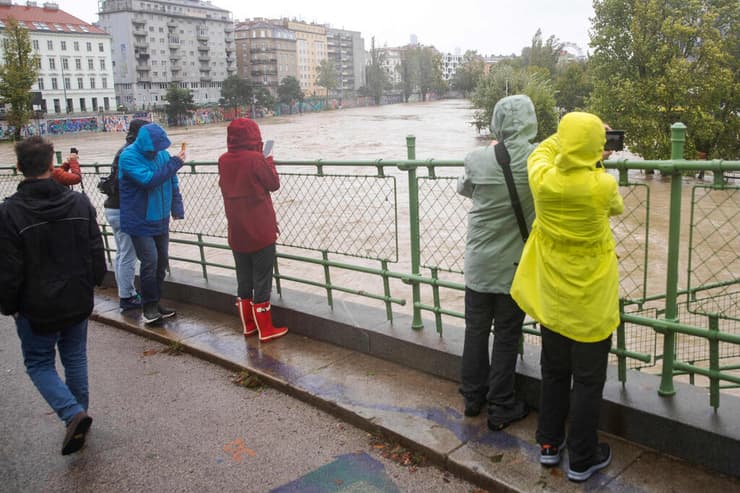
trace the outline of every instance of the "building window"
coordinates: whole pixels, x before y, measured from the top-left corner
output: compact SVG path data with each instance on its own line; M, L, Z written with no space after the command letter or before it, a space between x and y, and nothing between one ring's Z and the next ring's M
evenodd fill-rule
M52 87L53 90L57 90L58 88L58 82L56 77L52 77L51 79Z
M42 78L38 78L37 82L38 88L41 92L42 91L45 89L44 84L44 79Z
M105 97L103 98L104 106L104 110L108 111L110 108L110 104L109 97Z
M96 112L98 111L98 101L96 97L92 97L91 100L92 110Z
M66 112L68 113L73 112L73 101L71 98L67 98L69 99L66 99L66 106L67 104Z
M50 70L56 70L55 58L50 58L49 61L49 66Z
M65 89L71 89L71 82L70 78L66 77L64 79L64 85Z
M77 58L76 60L75 58L75 66L77 70L82 70L82 64L81 59Z
M92 43L90 42L86 42L86 50L89 52L93 51L92 50Z
M66 58L62 58L62 66L63 70L68 70L69 68L69 60Z
M85 98L81 98L79 99L80 105L80 110L81 112L85 112L86 110L86 103Z
M61 49L62 51L66 51L67 47L66 45L66 41L62 41L60 42L61 44Z
M84 89L83 80L83 78L82 77L78 77L77 80L78 89Z
M53 50L53 41L51 40L47 40L47 49L49 50Z
M80 46L78 41L73 41L74 51L80 51Z
M37 51L39 50L39 42L38 40L34 40L32 41L33 49Z
M53 99L54 111L56 114L61 113L60 99Z
M103 89L107 89L108 88L107 81L107 77L102 77L102 87Z
M102 43L98 43L99 52L104 52L104 44Z
M95 89L96 85L95 84L95 79L96 78L92 77L90 79L90 87L91 89Z
M89 58L88 61L88 69L90 70L94 70L94 60L91 58Z
M105 59L100 59L100 70L106 70L106 66Z

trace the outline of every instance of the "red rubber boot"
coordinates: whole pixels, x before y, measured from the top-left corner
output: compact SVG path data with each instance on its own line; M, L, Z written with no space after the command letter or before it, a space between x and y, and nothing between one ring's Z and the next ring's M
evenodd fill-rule
M255 334L257 331L257 326L254 320L254 316L253 316L251 299L245 299L237 298L236 304L243 327L244 336L249 336Z
M259 341L266 341L280 337L286 334L288 331L288 327L274 327L272 323L271 310L271 306L269 301L261 303L253 304L252 303L254 319L256 323L259 334Z

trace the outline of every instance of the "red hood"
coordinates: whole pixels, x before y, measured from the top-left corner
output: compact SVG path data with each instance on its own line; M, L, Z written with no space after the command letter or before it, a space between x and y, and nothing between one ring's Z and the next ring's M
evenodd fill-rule
M230 123L227 129L227 147L230 152L241 150L245 150L262 151L262 142L260 129L256 122L247 118L238 118Z

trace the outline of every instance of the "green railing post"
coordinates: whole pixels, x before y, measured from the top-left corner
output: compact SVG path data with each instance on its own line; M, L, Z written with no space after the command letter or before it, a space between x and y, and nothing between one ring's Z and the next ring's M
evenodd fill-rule
M200 258L200 262L202 271L203 278L207 280L208 279L206 262L204 244L203 239L203 235L200 233L197 234L197 239Z
M619 350L621 350L617 358L618 372L618 380L624 385L627 377L626 372L627 366L626 357L622 351L626 351L626 344L625 325L623 320L621 320L617 328L617 346ZM624 313L624 300L620 298L620 313Z
M680 171L674 170L671 176L670 213L668 248L668 258L666 284L665 318L670 321L677 322L678 312L677 294L678 290L678 273L680 246L680 238L682 195L682 175ZM675 356L675 332L668 330L664 334L662 378L658 392L663 396L670 396L675 394L675 389L673 383L673 375ZM671 126L671 160L679 160L683 158L686 130L686 126L678 121Z
M418 186L415 165L408 168L409 202L409 211L410 231L411 265L412 273L415 277L420 275L420 243L418 190ZM423 325L421 314L421 309L419 305L421 301L420 285L416 280L412 284L413 314L412 329L422 329ZM415 145L415 136L409 134L406 138L407 146L407 158L410 160L416 160Z
M383 272L382 278L383 280L384 295L386 298L385 304L386 306L386 310L387 320L391 322L393 321L392 305L390 299L391 295L390 288L390 284L388 274L388 262L385 260L381 260L381 268Z
M333 309L333 296L331 280L330 269L328 261L328 253L326 250L322 250L323 267L324 271L327 296L329 306Z
M709 369L711 374L709 386L710 396L710 404L716 411L719 406L720 396L720 384L718 376L720 371L720 356L719 345L720 343L717 339L713 338L708 340L709 348ZM711 315L709 318L709 331L719 332L719 318L715 315Z

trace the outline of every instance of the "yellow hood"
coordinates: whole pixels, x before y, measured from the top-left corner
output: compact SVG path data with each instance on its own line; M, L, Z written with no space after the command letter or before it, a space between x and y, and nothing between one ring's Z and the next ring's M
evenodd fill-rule
M603 122L593 114L581 112L572 112L565 115L559 123L557 134L560 146L560 150L555 160L555 166L564 171L579 168L595 168L596 163L601 160L606 138L605 128Z

